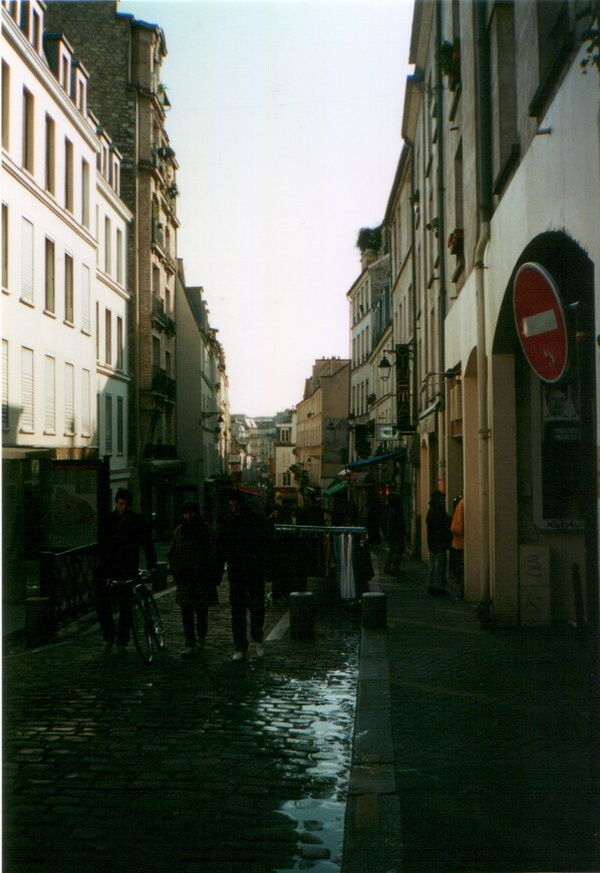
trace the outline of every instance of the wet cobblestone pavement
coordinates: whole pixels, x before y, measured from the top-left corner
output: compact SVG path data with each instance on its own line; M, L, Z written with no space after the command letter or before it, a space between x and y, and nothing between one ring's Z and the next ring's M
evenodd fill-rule
M172 591L158 601L166 626L167 647L150 666L144 666L131 645L126 655L101 656L102 642L98 631L75 635L61 644L29 652L12 651L4 659L4 870L11 873L59 873L107 871L197 873L269 873L307 868L322 873L339 870L356 692L358 629L354 615L342 607L327 620L319 616L315 640L296 642L286 634L267 643L267 655L261 662L252 655L245 663L232 663L228 607L222 585L220 606L211 610L206 650L193 660L179 658L183 640ZM267 632L275 625L285 608L275 605L268 610Z

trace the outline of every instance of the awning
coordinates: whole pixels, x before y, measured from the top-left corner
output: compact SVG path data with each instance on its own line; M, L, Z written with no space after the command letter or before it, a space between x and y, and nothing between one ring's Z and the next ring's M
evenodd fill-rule
M180 459L150 459L142 462L141 467L145 468L157 473L176 473L185 470L185 462Z
M338 493L343 490L347 489L348 486L346 481L338 481L333 484L322 492L324 496L329 496Z
M404 459L406 456L406 450L403 446L402 448L365 459L347 463L345 466L346 469L355 469L379 463L392 459Z

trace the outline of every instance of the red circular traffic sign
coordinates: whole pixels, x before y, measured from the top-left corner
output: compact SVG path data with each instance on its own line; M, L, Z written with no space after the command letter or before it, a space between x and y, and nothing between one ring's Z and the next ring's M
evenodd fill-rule
M523 351L530 365L540 378L547 382L555 382L561 378L566 368L568 352L568 345L566 325L558 290L550 274L541 266L535 263L525 263L518 269L513 286L513 305L516 328Z

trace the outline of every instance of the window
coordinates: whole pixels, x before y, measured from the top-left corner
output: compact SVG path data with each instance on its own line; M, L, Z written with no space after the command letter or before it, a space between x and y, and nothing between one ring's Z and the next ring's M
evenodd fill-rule
M90 412L90 387L91 383L90 376L90 371L86 369L82 369L81 382L82 401L81 404L81 428L83 436L89 436L91 431Z
M110 366L112 362L112 316L110 310L106 308L105 313L105 363Z
M36 52L41 53L41 18L38 12L34 10L33 13L33 24L32 41Z
M2 340L2 358L1 362L2 374L2 429L5 430L9 428L9 399L8 356L8 341L5 339Z
M494 108L491 118L491 154L494 194L501 194L504 187L516 165L520 152L517 119L517 100L516 61L514 9L513 5L496 3L493 7L489 28L490 38L490 100Z
M69 254L65 254L65 267L64 302L65 312L64 317L66 322L73 324L74 320L74 299L73 276L73 259Z
M99 265L100 261L99 233L99 208L96 204L95 211L95 229L96 251L96 265Z
M119 285L123 285L123 234L121 230L117 228L116 237L116 280Z
M95 316L96 338L96 360L99 361L100 357L100 333L99 310L99 304L100 303L96 302L95 309L96 311Z
M117 454L123 455L124 451L124 398L120 395L117 399Z
M33 433L34 429L34 363L33 350L22 346L21 351L21 423L20 428L21 432Z
M46 355L45 360L44 387L45 402L44 417L44 433L55 433L56 427L55 381L56 377L55 370L55 361L54 357Z
M47 312L55 313L55 246L52 240L46 238L45 243L45 303L44 307Z
M119 316L117 316L116 323L117 337L116 335L117 344L116 367L119 371L124 369L124 360L123 337L123 319Z
M104 227L105 231L104 236L104 249L105 259L104 270L109 276L111 273L112 258L111 247L111 223L109 218L105 217Z
M85 228L89 227L90 220L89 209L90 203L89 190L90 180L89 163L84 159L82 159L81 179L82 191L82 223Z
M55 193L55 121L48 115L46 115L45 122L45 131L46 135L45 146L45 186L46 190L53 194Z
M22 152L22 166L29 172L33 174L34 170L34 97L25 87L23 90L23 129Z
M2 60L2 91L1 95L2 101L2 147L7 150L9 149L10 139L10 67Z
M152 338L152 363L154 367L160 367L161 359L160 339L154 335Z
M8 289L9 276L8 275L8 205L2 202L2 250L1 254L2 262L2 288Z
M113 450L113 411L112 396L106 393L105 398L105 455L111 455Z
M90 279L90 270L86 265L82 265L81 300L81 330L87 333L91 333L91 302Z
M172 373L172 360L170 352L166 351L165 354L165 371L167 376L171 377Z
M74 435L75 431L74 387L74 365L66 362L64 374L64 429L65 435Z
M73 144L67 139L65 139L65 187L64 198L65 208L71 212L73 212L74 193L73 192Z
M33 233L33 224L23 217L22 224L21 249L21 299L33 303L34 298L33 293L33 281L34 277L33 266L33 246L34 242Z

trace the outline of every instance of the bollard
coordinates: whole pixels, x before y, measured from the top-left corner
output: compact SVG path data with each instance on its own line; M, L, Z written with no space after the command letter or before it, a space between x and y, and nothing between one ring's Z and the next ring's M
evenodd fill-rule
M382 592L367 592L362 595L361 600L361 623L363 628L376 629L385 629L387 624L386 619L386 595Z
M336 580L329 577L308 577L307 582L308 591L312 592L314 595L315 611L320 611L325 610L335 602L337 593L337 585Z
M290 626L290 637L295 640L310 639L314 637L314 621L315 617L314 600L314 596L312 592L291 592L289 600Z
M25 619L27 647L32 648L49 643L54 637L56 629L55 617L50 598L46 597L27 597L25 603Z

